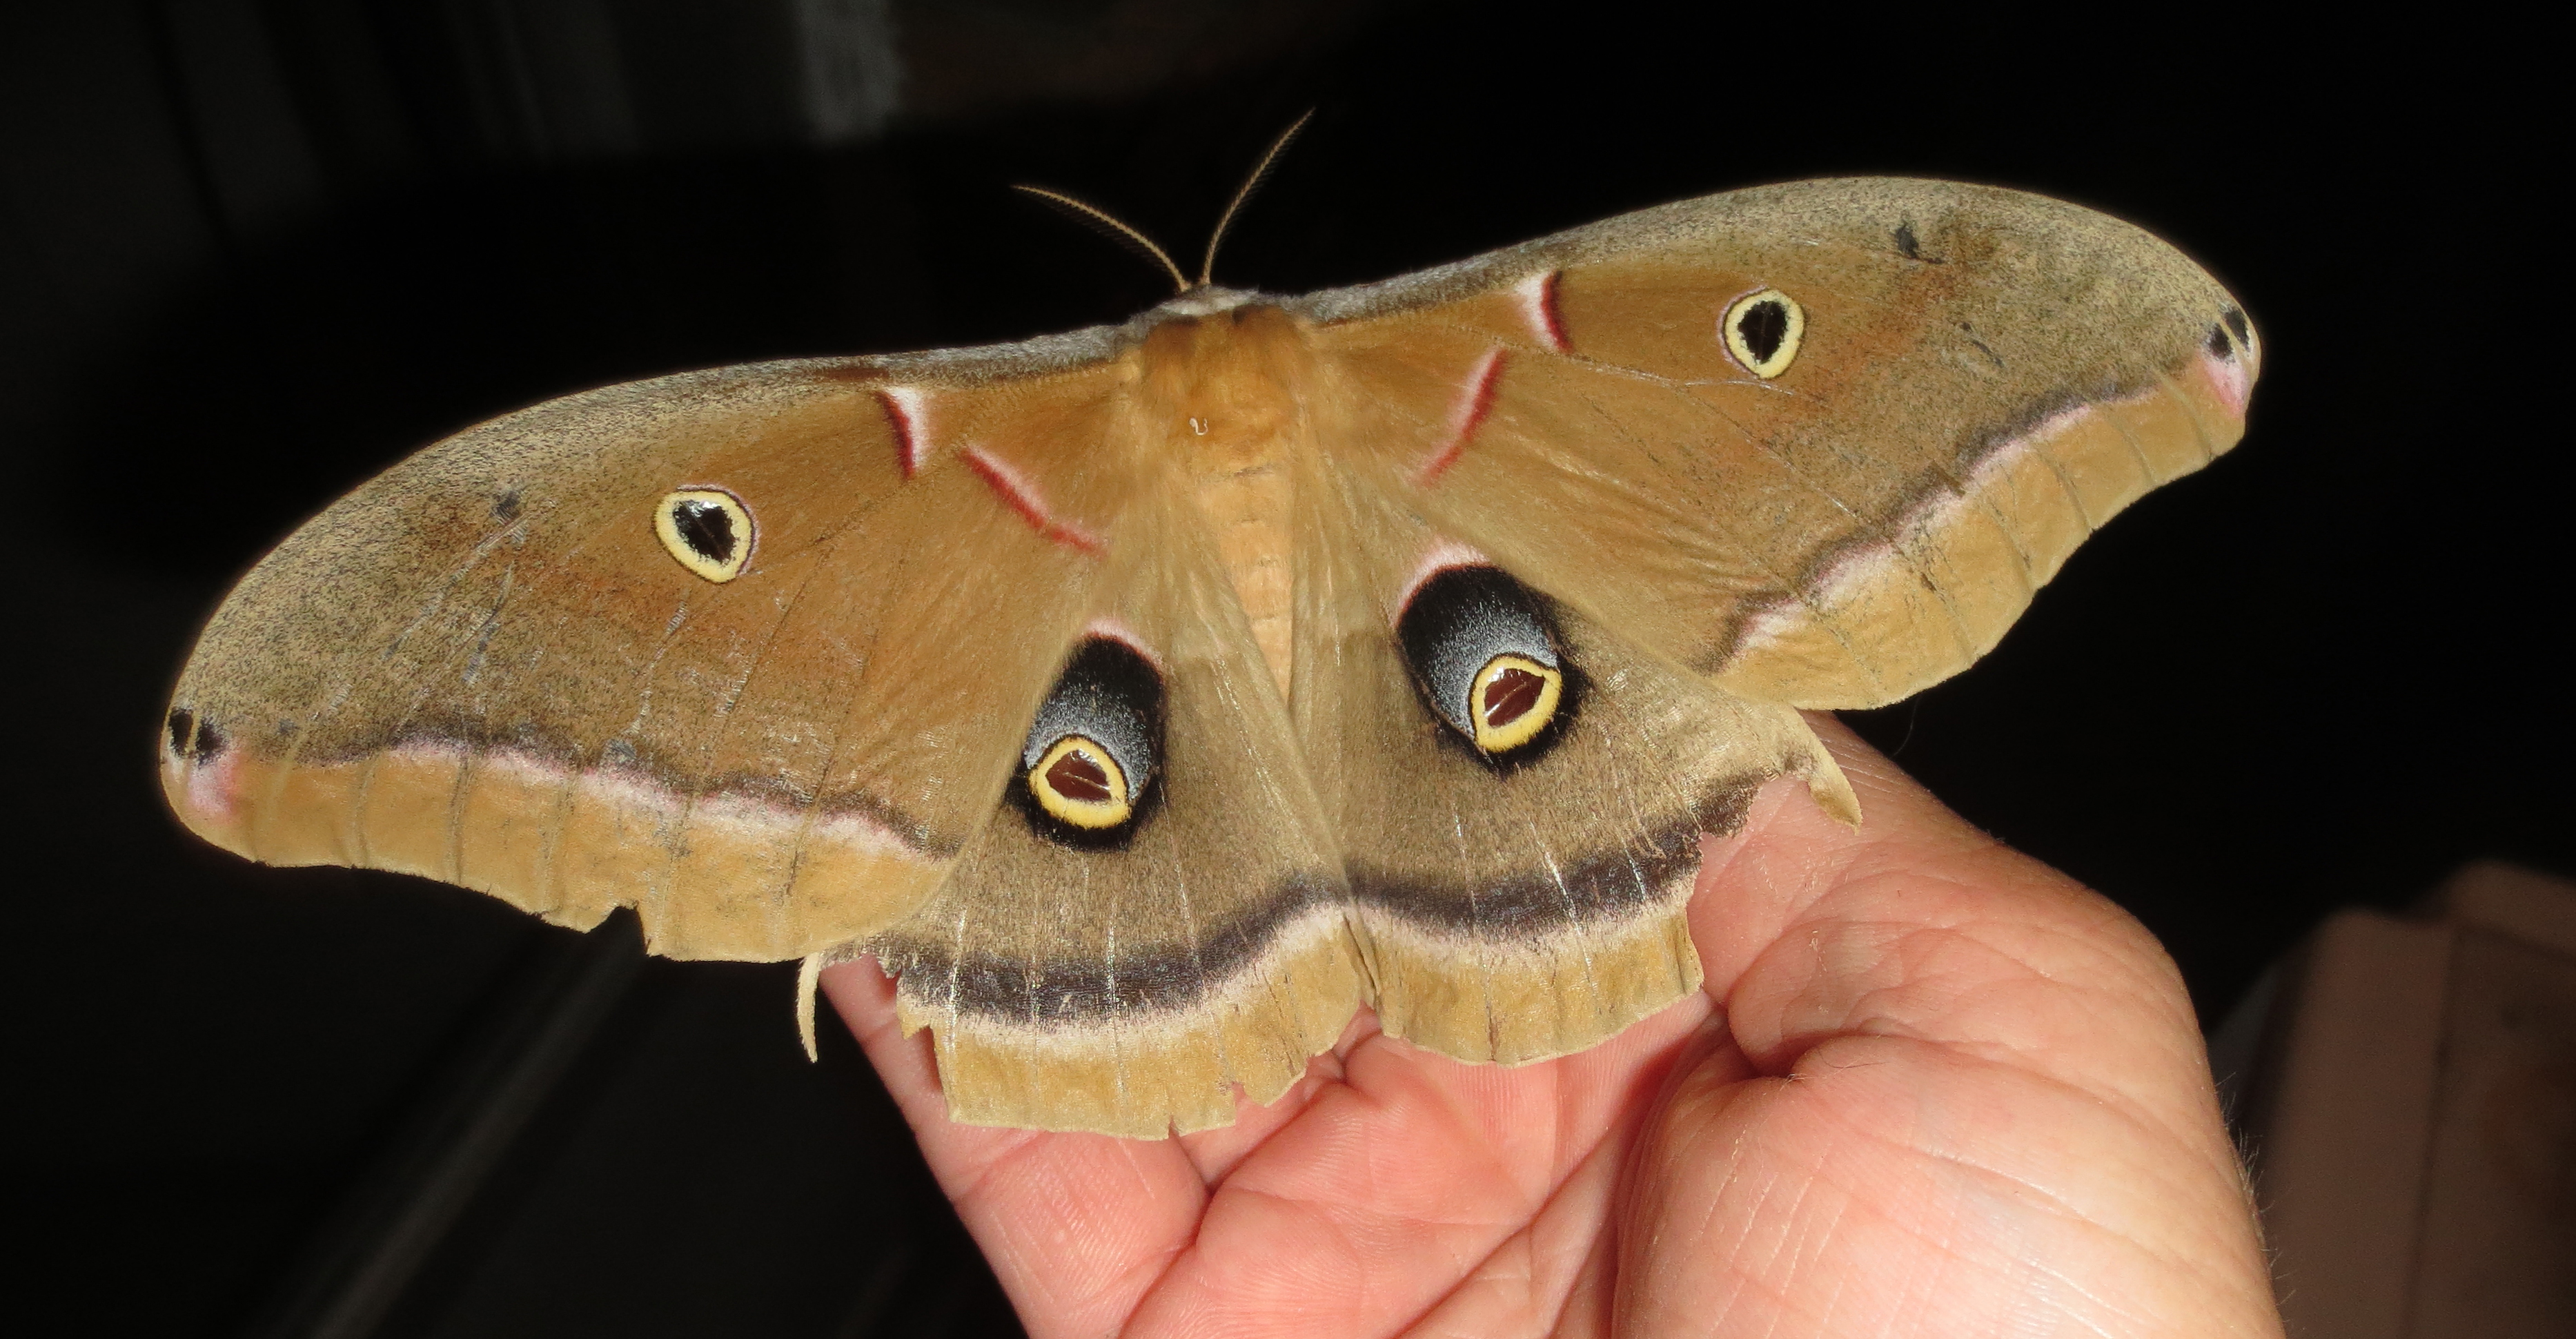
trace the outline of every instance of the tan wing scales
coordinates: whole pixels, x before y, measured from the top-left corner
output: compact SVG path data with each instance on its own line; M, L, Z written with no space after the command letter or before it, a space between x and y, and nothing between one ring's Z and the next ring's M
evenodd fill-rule
M202 634L166 722L164 790L192 829L254 859L406 869L484 889L567 926L635 905L655 951L682 957L880 956L897 973L904 1025L931 1028L958 1120L1150 1136L1229 1122L1236 1098L1275 1099L1367 1000L1392 1032L1459 1058L1517 1063L1587 1047L1699 986L1684 916L1703 833L1731 831L1763 778L1800 774L1829 809L1856 821L1851 794L1794 710L1892 702L1983 655L2084 536L2146 490L2206 463L2236 441L2261 352L2233 299L2174 250L2129 226L2035 196L1932 182L1832 181L1742 191L1646 211L1388 283L1279 301L1202 287L1120 326L987 349L716 370L569 397L459 433L367 484L288 539L241 582Z
M344 863L420 873L484 889L564 924L587 927L616 905L637 905L655 951L679 957L789 958L874 931L924 897L997 794L1017 732L986 707L998 695L1036 697L1055 666L1044 628L1070 637L1098 564L1015 514L973 470L938 456L907 482L878 386L883 376L809 366L716 373L577 396L484 425L416 456L335 506L265 559L215 616L173 698L193 742L165 755L165 786L182 817L209 839L271 864ZM702 484L732 490L755 521L747 567L737 579L712 583L673 560L652 526L656 498ZM1013 572L1012 617L994 617L993 571Z
M1374 1004L1387 1031L1461 1060L1520 1064L1584 1049L1698 988L1701 971L1684 918L1705 835L1735 832L1756 787L1772 775L1801 774L1831 811L1858 818L1847 784L1792 708L1739 700L1644 652L1569 607L1548 609L1568 680L1558 732L1528 759L1487 757L1427 708L1396 624L1429 568L1474 567L1482 558L1413 519L1372 483L1319 461L1319 477L1301 491L1296 717L1304 754L1345 848L1355 916L1372 966Z
M1864 707L1897 700L1960 669L1990 648L2085 535L2147 489L2202 465L2237 440L2257 353L2233 299L2172 248L2123 223L2039 197L1945 183L1850 181L1763 188L1643 212L1394 284L1301 300L1300 310L1329 323L1318 335L1331 403L1350 406L1352 455L1425 516L1628 635L1748 696L1809 707ZM1766 379L1731 356L1718 325L1733 303L1768 289L1792 296L1806 316L1795 361ZM1495 349L1503 358L1469 440L1451 441L1466 383ZM1542 323L1527 294L1548 297Z
M1164 684L1164 758L1144 817L1115 841L1086 842L1050 827L1023 805L1001 804L933 898L903 923L863 947L899 975L898 1006L906 1029L934 1028L948 1113L959 1121L1154 1137L1232 1123L1237 1084L1254 1103L1274 1101L1343 1030L1363 996L1359 959L1348 929L1338 854L1301 765L1284 709L1205 522L1178 480L1145 491L1120 524L1095 628L1145 652Z

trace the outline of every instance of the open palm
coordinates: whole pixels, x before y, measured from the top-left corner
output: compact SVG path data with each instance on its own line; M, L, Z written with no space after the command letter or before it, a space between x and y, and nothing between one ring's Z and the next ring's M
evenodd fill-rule
M1707 988L1585 1053L1514 1069L1461 1064L1382 1035L1366 1013L1280 1102L1243 1109L1235 1127L1156 1142L963 1126L947 1121L926 1039L901 1037L888 981L865 962L827 972L824 985L906 1111L936 1172L1035 1336L1256 1335L2272 1335L2280 1330L2256 1233L2180 977L2147 931L2106 901L1967 826L1827 717L1816 717L1868 816L1857 833L1824 816L1796 782L1773 782L1736 838L1709 841L1690 916Z

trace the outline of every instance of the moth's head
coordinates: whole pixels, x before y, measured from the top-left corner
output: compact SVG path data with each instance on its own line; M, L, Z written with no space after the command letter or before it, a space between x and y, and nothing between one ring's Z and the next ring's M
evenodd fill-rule
M1262 296L1257 291L1235 289L1201 283L1163 302L1143 313L1141 319L1157 324L1177 318L1200 318L1233 310L1260 300Z
M1228 355L1242 348L1301 342L1300 323L1272 296L1253 291L1206 287L1195 288L1136 315L1126 326L1127 337L1146 350L1147 362L1187 359L1226 361Z

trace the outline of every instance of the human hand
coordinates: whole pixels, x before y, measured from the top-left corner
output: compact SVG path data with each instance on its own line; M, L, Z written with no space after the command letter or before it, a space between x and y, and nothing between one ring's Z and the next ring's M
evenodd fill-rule
M2279 1335L2280 1325L2250 1207L2178 972L2145 928L2104 899L1971 828L1829 717L1810 716L1861 796L1866 824L1855 833L1822 813L1793 779L1766 786L1737 837L1708 841L1690 915L1706 988L1590 1051L1516 1069L1462 1064L1382 1035L1368 1012L1274 1105L1242 1108L1236 1126L1157 1142L957 1125L947 1121L926 1036L901 1036L889 980L864 961L826 972L823 985L905 1110L934 1169L1034 1336L1149 1335L1964 1335Z

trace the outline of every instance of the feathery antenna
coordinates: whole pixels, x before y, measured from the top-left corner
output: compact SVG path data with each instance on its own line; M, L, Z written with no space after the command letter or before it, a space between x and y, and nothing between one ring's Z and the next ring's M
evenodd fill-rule
M1046 201L1159 264L1175 283L1176 295L1190 292L1191 285L1173 260L1157 245L1138 230L1100 209L1063 194L1035 186L1016 185L1012 188Z
M1185 276L1170 255L1139 230L1093 205L1052 190L1023 183L1012 188L1036 197L1160 266L1174 282L1177 296L1211 284L1214 258L1231 224L1249 200L1271 175L1285 150L1315 114L1311 107L1274 140L1232 198L1212 232L1195 285Z
M1241 209L1273 172L1283 153L1314 115L1314 109L1310 108L1277 137L1239 188L1221 216L1209 241L1197 282L1202 287L1211 284L1213 263L1228 228Z

